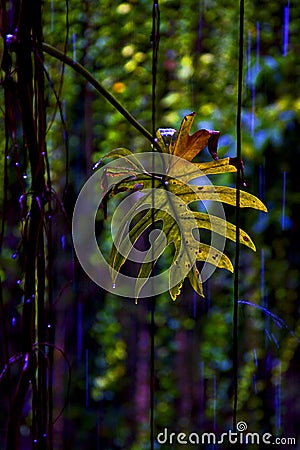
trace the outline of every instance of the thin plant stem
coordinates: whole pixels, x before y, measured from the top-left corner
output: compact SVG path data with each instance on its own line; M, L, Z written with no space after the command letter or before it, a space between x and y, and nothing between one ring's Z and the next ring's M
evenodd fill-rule
M244 27L244 0L240 0L240 4L239 13L240 17L239 30L239 46L238 69L238 89L237 110L236 125L237 147L236 151L238 164L236 183L236 212L235 216L236 228L235 265L234 278L234 294L233 317L233 428L235 429L237 421L238 384L238 311L239 289L239 269L240 247L240 193L242 160L241 141L241 123L242 101L243 68Z
M152 19L152 32L151 36L152 46L152 135L153 143L155 143L156 123L156 92L157 72L158 50L159 49L160 15L158 0L153 0ZM152 297L150 301L151 308L150 329L150 449L154 450L154 419L155 397L155 297ZM152 176L152 229L154 229L154 218L155 196L155 183L154 176ZM154 170L154 158L152 162ZM152 261L154 261L154 257L152 257Z

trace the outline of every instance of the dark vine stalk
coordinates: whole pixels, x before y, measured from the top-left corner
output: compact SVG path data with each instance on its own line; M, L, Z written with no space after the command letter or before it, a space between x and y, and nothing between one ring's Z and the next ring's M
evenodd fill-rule
M243 71L243 59L244 37L244 0L240 0L239 15L239 45L238 68L238 92L237 107L236 128L237 146L236 151L238 164L236 182L236 213L235 217L236 227L235 267L234 274L234 294L233 317L233 428L236 429L237 417L238 387L238 312L239 290L239 269L240 247L240 189L242 178L241 174L242 162L241 137L241 123L242 101Z
M24 276L24 300L22 312L22 324L21 337L23 362L17 386L14 391L8 418L6 446L7 450L15 450L19 449L18 434L21 415L29 394L32 398L32 442L37 450L48 450L47 440L48 422L48 407L47 362L43 354L45 349L41 348L38 355L34 349L36 341L45 341L47 320L46 313L46 259L44 227L46 208L49 198L45 178L44 156L46 151L46 113L44 89L44 80L43 57L41 48L42 36L42 3L28 0L14 2L14 16L17 22L15 45L7 51L15 51L16 58L17 87L15 101L20 109L21 119L18 125L22 131L23 139L23 146L16 147L16 151L23 153L23 158L29 161L28 173L31 181L30 194L30 205L26 230L22 236L22 242L24 258L23 266ZM9 123L7 129L7 135L12 133L14 124ZM34 42L36 52L32 58L32 42ZM13 106L7 102L6 109L10 110Z
M2 215L0 234L0 254L2 251L3 241L4 239L5 227L7 216L8 190L8 169L9 147L9 137L10 133L9 120L9 100L10 96L9 91L9 87L11 83L9 71L9 64L5 62L9 60L7 44L5 42L2 63L2 68L5 72L4 85L6 87L4 90L4 111L5 133L5 139L3 179L3 186L2 184L3 192ZM2 342L5 366L7 367L7 381L8 403L8 414L9 416L12 408L12 397L11 374L9 359L9 341L7 327L7 312L4 303L2 281L0 277L0 310L2 334ZM2 12L2 23L3 29L6 29L6 2L1 2Z
M156 123L156 94L157 72L158 57L160 34L160 13L158 0L153 0L152 17L152 31L151 35L152 49L152 124L152 142L155 143ZM150 322L150 449L154 450L154 428L155 392L155 308L156 300L153 296L150 300L151 315ZM151 211L152 219L152 228L154 229L155 193L155 183L154 176L152 176L152 207ZM153 169L154 167L154 159L153 161ZM153 270L154 268L154 262L153 263ZM151 259L154 261L154 257Z

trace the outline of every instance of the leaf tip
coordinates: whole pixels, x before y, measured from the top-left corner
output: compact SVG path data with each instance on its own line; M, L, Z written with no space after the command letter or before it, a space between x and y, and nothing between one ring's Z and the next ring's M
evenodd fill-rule
M257 203L256 201L257 205L257 209L261 211L266 213L268 212L268 208L266 206L262 201L258 199Z
M234 268L232 264L232 263L229 265L225 267L232 273L234 273Z
M208 140L208 148L209 152L214 160L218 160L219 159L218 157L217 150L220 133L219 131L211 130L210 132L210 136Z
M250 237L245 233L245 234L241 236L240 242L245 245L252 249L254 251L256 251L256 247L254 243Z
M179 283L170 289L169 288L169 293L173 301L175 301L179 296L180 295L183 283L183 281L182 279Z

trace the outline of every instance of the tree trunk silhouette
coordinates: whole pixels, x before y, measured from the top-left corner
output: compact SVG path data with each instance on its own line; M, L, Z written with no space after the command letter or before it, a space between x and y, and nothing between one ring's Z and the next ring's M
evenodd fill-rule
M49 339L47 332L46 301L48 301L48 311L51 311L51 300L46 296L46 260L49 256L45 250L45 231L47 206L50 198L50 188L47 184L45 175L46 147L45 139L46 127L46 117L44 93L44 78L43 55L41 49L42 36L41 1L24 0L10 3L9 17L6 16L6 3L2 1L2 19L6 42L3 66L6 72L4 89L7 90L11 84L11 72L16 71L16 88L14 92L15 98L5 93L6 103L5 107L7 139L11 139L17 149L20 160L29 163L27 169L25 164L26 176L31 182L30 190L24 193L26 203L30 205L24 216L25 223L22 238L24 282L24 299L22 315L22 355L23 365L10 407L8 416L6 450L17 450L18 446L20 421L23 409L30 395L32 410L32 445L39 450L51 448L52 435L48 407L48 398L51 393L51 375L47 374L46 343ZM21 116L20 123L16 123L12 113L13 103L17 103ZM21 130L22 142L15 142L15 128ZM51 289L51 282L47 285L48 293ZM15 68L10 64L15 57ZM8 29L8 23L12 24L12 29Z

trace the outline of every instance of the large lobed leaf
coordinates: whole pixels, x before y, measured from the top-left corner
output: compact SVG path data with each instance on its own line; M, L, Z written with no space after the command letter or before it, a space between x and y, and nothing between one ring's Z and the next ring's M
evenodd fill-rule
M128 149L120 148L109 153L105 158L120 158L120 164L106 171L104 177L112 177L116 180L108 195L109 199L121 192L140 191L140 197L121 219L110 254L109 262L113 273L119 273L130 256L132 248L136 246L142 234L148 236L156 228L158 229L156 237L151 243L149 250L145 251L139 265L135 294L137 299L146 279L150 277L160 257L168 246L174 246L168 273L169 279L169 291L173 301L180 295L184 279L188 278L193 288L199 295L203 296L202 283L199 271L196 265L196 261L207 262L216 267L233 271L233 266L229 258L221 251L197 240L195 230L205 229L218 234L234 242L236 241L236 226L219 217L199 211L191 211L190 206L191 202L207 201L223 203L236 206L236 189L224 186L214 186L210 184L201 185L203 176L237 171L239 164L235 158L217 159L217 144L220 132L210 130L200 130L190 136L190 132L194 117L194 113L186 116L182 123L176 140L172 137L167 145L164 139L162 132L158 130L156 146L163 152L191 161L207 146L214 161L202 163L194 163L187 172L185 164L178 158L168 169L167 174L164 178L148 172L134 156ZM266 212L267 208L259 199L246 191L240 190L239 207L244 208L248 207ZM255 251L255 246L248 233L239 229L239 242ZM145 203L147 207L146 212L140 213L142 205L145 212ZM131 220L140 214L135 224ZM128 157L131 161L128 168Z

